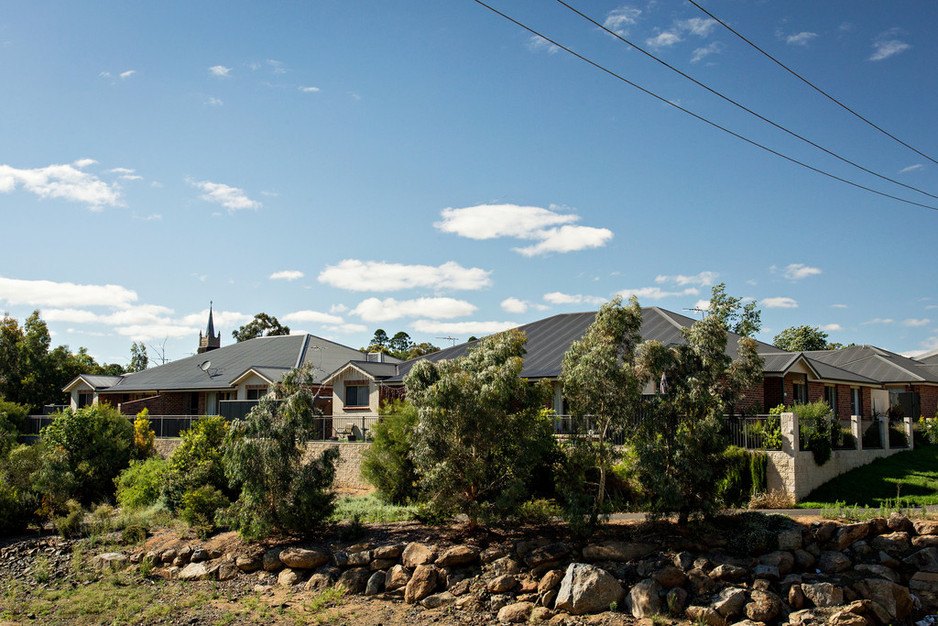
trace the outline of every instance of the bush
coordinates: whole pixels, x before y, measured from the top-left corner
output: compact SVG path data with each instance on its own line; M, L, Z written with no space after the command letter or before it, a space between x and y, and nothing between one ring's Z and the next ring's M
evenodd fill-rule
M905 431L904 427L901 423L897 425L889 425L888 432L889 444L890 448L903 448L908 447L909 441Z
M222 416L205 416L196 421L192 428L182 433L182 442L169 458L169 468L165 475L165 483L161 493L171 511L177 511L183 506L182 499L187 492L206 485L218 490L231 499L237 494L230 489L222 461L225 438L230 428L228 422Z
M123 528L121 532L121 542L126 545L135 545L144 543L147 535L147 530L144 526L136 524L131 524Z
M541 525L547 524L555 517L560 517L563 511L560 506L555 502L551 500L541 499L533 499L525 502L519 507L517 516L520 523L528 524Z
M361 468L362 476L371 484L376 487L380 497L387 502L402 505L411 503L416 500L418 493L418 475L411 457L411 440L418 421L418 412L412 404L401 401L392 401L384 406L384 417L372 430L374 439L369 449L364 453Z
M0 455L0 536L23 532L29 524L38 520L38 512L41 502L41 494L35 489L31 478L41 465L41 460L38 446L21 445L15 447L4 455Z
M822 400L812 403L794 405L792 410L799 415L800 447L811 451L815 462L818 466L822 466L831 458L832 450L832 442L839 430L834 432L830 406Z
M53 522L57 532L64 538L71 538L81 536L83 529L84 511L79 503L73 499L69 499L65 504L65 514L54 518Z
M760 451L751 453L749 458L750 462L750 469L752 494L758 493L766 490L767 486L767 478L768 456L765 452Z
M147 507L155 503L160 497L166 476L169 470L169 462L160 458L150 458L145 460L132 461L129 467L122 472L115 480L117 487L116 497L119 505L124 508L133 510Z
M134 422L134 444L136 451L136 457L140 459L145 459L150 457L154 454L155 433L151 427L151 423L148 417L149 413L149 409L145 408L138 413Z
M212 532L216 526L215 522L217 512L227 507L231 503L221 491L208 485L204 485L185 493L182 500L182 507L180 511L180 516L187 524L196 529L199 534L203 538Z
M747 450L736 446L728 446L723 455L724 475L719 484L718 492L725 507L740 506L752 493L752 477L750 455Z
M938 444L938 413L935 417L929 418L919 417L919 428L917 432L921 434L930 444ZM919 444L917 438L916 440L916 448Z

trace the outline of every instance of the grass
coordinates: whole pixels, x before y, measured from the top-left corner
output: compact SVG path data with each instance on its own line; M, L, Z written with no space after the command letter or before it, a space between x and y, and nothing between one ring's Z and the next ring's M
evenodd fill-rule
M884 458L841 475L814 490L799 506L803 508L822 508L867 507L877 510L887 505L893 507L900 505L906 508L938 504L938 446L925 446Z
M402 521L407 521L415 519L415 508L410 506L400 506L382 502L374 493L357 496L347 496L337 499L336 507L331 519L333 522L350 521L356 520L361 523L376 523Z

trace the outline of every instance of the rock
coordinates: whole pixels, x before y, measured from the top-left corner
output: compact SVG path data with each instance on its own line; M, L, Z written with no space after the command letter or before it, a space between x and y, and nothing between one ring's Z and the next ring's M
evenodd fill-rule
M392 591L406 586L410 578L410 574L403 566L398 564L392 567L388 572L385 581L385 589L388 591Z
M438 582L438 576L436 568L429 564L421 564L416 567L405 588L405 602L412 604L416 603L432 594L436 587Z
M631 543L614 541L598 544L590 544L583 548L583 559L590 562L603 561L627 562L641 559L655 551L656 547L650 544L638 543Z
M662 606L660 597L661 587L659 583L651 579L644 579L632 587L628 594L628 603L633 617L637 618L650 617L661 613Z
M933 613L938 612L938 572L917 572L911 578L909 582L909 589L916 594L922 602L923 606L928 612Z
M362 567L369 566L372 560L370 549L357 552L350 553L347 560L347 567Z
M342 585L352 594L360 594L364 592L367 586L368 581L372 574L369 569L362 567L346 569L339 577L337 583Z
M886 521L887 527L890 531L899 531L910 532L914 529L914 525L908 517L897 512L893 512Z
M172 561L172 565L176 567L184 567L188 563L187 559L181 556L178 556Z
M519 583L513 575L502 575L504 576L499 576L489 581L486 585L487 590L492 593L503 593L512 589Z
M687 604L688 594L686 590L681 587L677 587L670 589L666 595L666 602L670 615L679 616L684 614L684 610Z
M574 615L606 611L612 602L621 602L624 594L624 590L615 578L604 570L587 564L577 563L572 563L568 567L561 583L555 605L557 609L565 610Z
M778 567L771 565L760 564L755 566L753 569L753 577L757 579L763 579L773 581L778 581L780 578L780 573Z
M277 579L279 585L289 588L298 583L300 579L297 573L292 569L288 567L280 571Z
M435 548L421 543L413 542L406 546L402 554L402 563L406 568L413 569L419 566L430 564L435 560L436 554Z
M854 569L858 572L886 579L896 583L900 582L900 576L896 571L883 565L875 564L857 564Z
M387 570L394 566L396 563L396 559L376 559L371 561L369 567L372 571Z
M903 562L919 570L938 570L938 548L932 547L924 548L915 552L903 559Z
M262 562L262 566L265 571L272 572L278 571L283 568L284 565L280 559L281 548L274 548L264 552Z
M92 566L95 570L105 572L116 572L126 569L129 565L129 558L124 554L117 552L107 552L95 556L92 560Z
M501 623L522 623L528 621L535 607L533 603L529 602L517 602L519 603L510 604L503 607L498 611L497 620Z
M459 545L448 549L436 559L435 564L439 567L448 567L467 564L476 561L479 555L479 551L475 548L469 546Z
M913 524L915 532L919 535L938 535L938 520L918 520Z
M163 551L160 555L160 560L164 563L172 563L177 556L177 550L171 548Z
M261 568L263 564L261 558L257 556L241 555L236 558L235 564L237 568L243 572L249 573L257 570Z
M816 541L820 543L825 543L830 540L838 529L838 524L830 521L825 522L816 522L812 524L812 528Z
M224 581L231 580L237 577L238 573L238 569L234 562L228 561L219 564L216 576L219 581Z
M751 601L745 605L745 614L750 619L761 622L768 622L774 619L779 613L781 609L781 601L774 593L756 590L751 593Z
M533 568L549 563L561 560L569 555L571 551L571 547L567 544L563 543L554 543L536 548L525 555L524 560L528 567Z
M711 593L718 584L716 579L712 579L702 570L698 568L692 568L687 574L689 583L694 596L702 596ZM742 578L746 576L746 570L741 567L743 573Z
M531 612L529 619L534 623L545 622L551 619L554 615L553 611L546 607L542 606L537 606Z
M849 570L852 566L852 561L840 552L831 551L822 552L817 564L819 569L826 574L834 574L843 572Z
M670 588L681 586L687 582L687 575L679 568L672 566L666 566L652 574L652 578L659 583L663 589L672 589Z
M830 626L870 626L871 622L866 617L857 614L848 610L841 610L830 615L827 620L827 624Z
M740 614L743 610L748 598L748 595L745 589L729 587L723 590L711 603L710 607L722 617L727 618Z
M803 588L801 584L794 584L789 588L788 597L788 603L793 610L800 610L804 608L806 601L806 597L803 591Z
M908 551L911 547L910 537L908 533L903 531L897 531L892 533L877 536L873 538L870 544L875 550L881 550L894 555L902 554Z
M329 555L321 551L294 547L283 550L279 555L279 559L286 567L296 569L315 569L325 564L329 561Z
M723 563L717 566L710 571L709 576L712 580L735 582L743 579L747 577L747 571L745 568L730 564Z
M333 582L332 578L326 574L320 573L314 573L306 583L304 587L304 591L317 591L325 589L331 586Z
M823 608L841 605L844 601L844 597L843 590L828 582L821 582L812 584L802 583L801 588L804 594L816 607Z
M177 579L187 581L195 581L208 580L212 578L215 572L210 570L208 566L204 561L199 563L190 563L178 573Z
M690 570L693 566L693 557L690 553L683 551L675 555L672 560L673 564L677 567L685 571Z
M378 559L396 559L400 557L403 550L400 545L387 545L376 547L373 551L373 558Z
M188 545L186 545L177 552L177 558L182 559L184 563L188 563L191 559L191 557L194 551L192 547Z
M908 589L904 587L883 579L865 579L854 585L862 597L870 599L882 606L889 615L891 621L901 621L910 615L913 609L913 601Z
M816 557L806 550L799 549L794 551L793 555L795 560L795 568L800 571L812 569L816 561Z
M348 547L347 550L350 554L354 554L359 553L365 551L370 551L373 546L371 542L366 541L359 543L355 544Z
M499 545L495 545L483 550L480 555L480 559L483 564L489 564L508 555L509 554L509 550L503 546Z
M508 556L506 556L493 561L489 564L489 568L496 576L503 575L520 575L523 570L521 564Z
M865 538L870 532L870 522L860 522L841 526L834 539L835 549L841 551L845 549L861 539Z
M911 542L913 547L919 549L929 547L938 547L938 535L920 535L912 538Z
M444 592L430 595L420 601L420 604L426 608L438 608L455 602L456 598L453 594L445 590Z
M766 554L759 558L759 563L776 567L779 575L784 576L792 572L794 568L795 560L794 555L790 552L780 550Z
M190 558L190 562L200 562L205 561L210 559L209 554L207 550L200 548L196 548L198 549L193 550Z
M337 567L343 568L347 566L349 557L349 553L343 550L333 552L333 559Z
M559 585L563 577L563 570L555 569L547 572L541 579L538 584L537 590L538 594L542 595Z
M803 540L801 528L796 528L783 531L779 533L777 538L779 550L793 552L794 550L801 549L803 545Z
M709 607L697 606L693 605L686 608L685 613L686 617L696 624L710 626L725 626L725 619L719 615L716 611Z

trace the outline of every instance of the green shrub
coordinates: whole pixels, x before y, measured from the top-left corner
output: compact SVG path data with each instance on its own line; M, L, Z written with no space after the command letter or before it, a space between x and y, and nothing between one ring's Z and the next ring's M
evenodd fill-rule
M150 457L154 454L155 434L152 428L149 418L149 410L145 408L138 413L133 425L134 431L134 444L136 451L136 458L141 459L145 459Z
M224 441L229 429L229 423L221 416L206 416L199 419L192 428L182 433L182 442L174 451L169 460L169 467L164 478L164 485L161 493L171 511L178 511L182 506L182 498L187 492L206 485L218 490L231 499L237 495L230 489L222 461Z
M116 496L118 504L124 508L133 510L147 507L153 504L159 499L169 467L168 461L157 457L152 457L145 460L132 461L129 467L122 472L116 479L117 489Z
M384 417L372 430L374 439L369 449L364 453L361 468L362 476L371 484L377 488L379 496L387 502L402 505L415 501L418 493L418 476L411 455L411 440L418 421L418 412L412 404L401 401L393 401L384 405Z
M71 538L81 536L83 532L84 511L79 503L75 499L70 499L65 504L66 511L64 515L54 518L53 522L57 532L64 538Z
M724 474L719 483L718 493L724 506L731 507L740 506L743 502L748 500L752 490L752 479L750 457L748 450L735 446L728 446L724 452L722 460L724 467Z
M32 476L42 464L38 446L31 446L20 444L0 456L0 536L23 532L29 524L38 521L38 512L41 502L41 495L34 487Z
M834 435L833 422L829 405L823 401L818 401L813 403L794 405L792 410L799 415L800 444L802 449L810 450L817 465L822 467L832 456L832 440Z
M768 456L765 452L759 451L757 452L752 452L749 457L750 465L750 471L751 495L766 491L767 487L767 476Z
M905 432L904 426L901 423L897 425L890 425L888 432L889 444L890 448L903 448L908 447L909 443L908 438Z
M525 502L520 505L517 516L519 522L527 524L542 525L549 523L553 518L561 516L562 510L560 506L553 500L539 499L533 499Z
M916 449L921 445L938 444L938 413L936 416L931 418L920 417L918 423L918 428L913 432Z
M123 528L121 532L121 542L126 545L135 545L144 543L147 535L147 530L144 526L136 524L131 524Z
M230 504L230 500L219 490L206 484L185 493L182 499L182 506L180 510L180 517L203 537L213 532L216 526L215 520L217 512L225 508Z

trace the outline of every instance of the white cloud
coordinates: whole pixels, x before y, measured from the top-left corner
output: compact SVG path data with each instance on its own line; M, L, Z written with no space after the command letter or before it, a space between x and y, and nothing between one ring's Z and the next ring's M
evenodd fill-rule
M223 105L223 101L221 99L214 97L210 97L206 100L205 104L212 106L221 106Z
M417 320L412 325L415 331L430 334L463 335L472 335L481 336L500 332L517 327L517 323L511 322L486 321L448 322L439 322L427 320Z
M655 48L670 47L682 41L681 37L675 32L666 31L660 33L654 37L646 39L646 44L651 47Z
M382 292L416 288L425 288L455 290L477 290L491 285L490 272L479 268L466 268L454 262L448 262L439 266L409 265L381 262L366 262L354 259L346 259L336 265L328 266L318 275L319 282L350 291L377 291Z
M330 313L342 313L348 310L347 306L343 304L335 304L330 307Z
M806 31L805 31L790 35L785 38L786 44L793 45L805 46L818 36L817 33Z
M921 327L926 326L932 321L928 318L918 319L910 318L903 321L903 325L910 327Z
M703 271L696 275L689 276L681 275L658 275L655 279L656 283L672 282L682 286L688 285L709 286L713 285L719 274L711 271Z
M603 23L604 27L622 36L626 36L628 32L627 26L635 25L642 12L641 9L628 6L623 6L610 11Z
M500 303L501 308L507 312L518 314L525 313L530 306L528 302L514 297L509 297Z
M128 70L119 74L120 79L127 79L134 75L136 72L136 70Z
M696 302L693 308L697 311L708 311L710 306L710 300L701 299Z
M716 20L709 18L702 18L697 17L678 21L675 23L679 29L699 37L707 37L717 24Z
M549 54L554 54L560 51L560 48L546 39L537 35L533 35L528 39L527 48L533 52L538 52L543 51Z
M67 308L65 309L47 309L42 312L42 318L48 322L90 323L94 323L99 322L100 316L93 312L81 309Z
M320 88L313 86L301 86L300 85L299 90L304 93L316 93L320 92Z
M842 331L842 325L835 323L824 325L819 326L819 329L826 332Z
M5 164L0 166L0 193L11 193L19 184L26 190L42 198L58 198L85 204L93 211L100 211L105 206L121 206L120 192L118 185L109 185L92 174L81 170L97 162L92 159L82 159L70 164L56 164L34 169L17 169Z
M798 308L798 304L797 301L789 297L773 297L761 300L761 304L766 308Z
M692 295L698 295L700 291L696 288L690 287L680 291L667 291L657 287L644 287L635 289L625 289L618 292L621 297L627 299L634 295L640 300L645 299L650 299L654 300L673 297Z
M285 74L287 70L283 66L283 62L278 60L272 59L268 59L267 63L270 67L272 72L278 75Z
M884 325L893 324L895 320L891 318L874 318L874 319L861 323L861 325L865 325L882 324Z
M902 31L897 28L892 28L880 34L874 39L873 46L873 53L868 59L872 61L881 61L901 53L911 48L911 45L896 38Z
M848 305L844 304L841 304L837 303L839 304L834 304L830 305L832 309L833 308L839 308L844 309L849 308Z
M294 281L300 279L304 277L304 273L300 271L296 270L284 270L282 271L274 272L268 277L272 280L279 280Z
M527 257L552 252L568 252L603 246L613 237L613 233L607 229L573 225L581 218L573 214L564 214L540 207L502 204L498 205L480 205L463 208L446 208L441 213L443 220L434 224L438 230L472 239L483 240L504 237L539 241L536 245L513 249Z
M915 164L901 169L899 173L907 173L917 171L924 169L924 166L921 164Z
M550 292L543 296L544 300L552 304L558 305L573 304L583 304L600 305L606 302L606 298L576 294L567 294L560 292Z
M283 318L285 322L315 323L335 325L342 325L343 319L338 316L311 310L302 310L286 314Z
M722 53L725 46L720 42L716 41L694 50L690 59L691 63L697 63L709 56Z
M205 192L200 197L204 200L221 205L228 209L229 213L239 210L246 209L252 209L256 210L262 206L262 203L249 199L242 189L224 184L207 181L196 181L191 179L187 179L189 184Z
M57 307L109 306L120 307L128 307L138 299L136 292L117 285L76 284L67 282L56 282L45 280L23 280L0 277L0 299L11 305L26 305L36 307L50 306Z
M219 77L228 77L232 68L221 65L216 65L207 69L213 75Z
M818 268L807 266L803 264L790 264L785 268L784 277L790 280L799 280L810 276L822 274L822 270Z
M426 317L434 319L449 319L469 315L476 311L477 307L466 301L452 298L438 297L434 298L422 298L399 301L393 298L387 298L383 300L376 298L368 298L357 305L350 313L370 322L378 322L398 319L404 317Z
M350 334L366 332L368 330L365 325L352 323L344 323L344 324L324 326L324 328L328 331L345 334Z
M122 327L118 327L116 330L120 335L125 336L135 341L147 341L169 337L171 338L191 336L201 330L197 327L189 327L176 324L154 324L150 325L135 325Z

